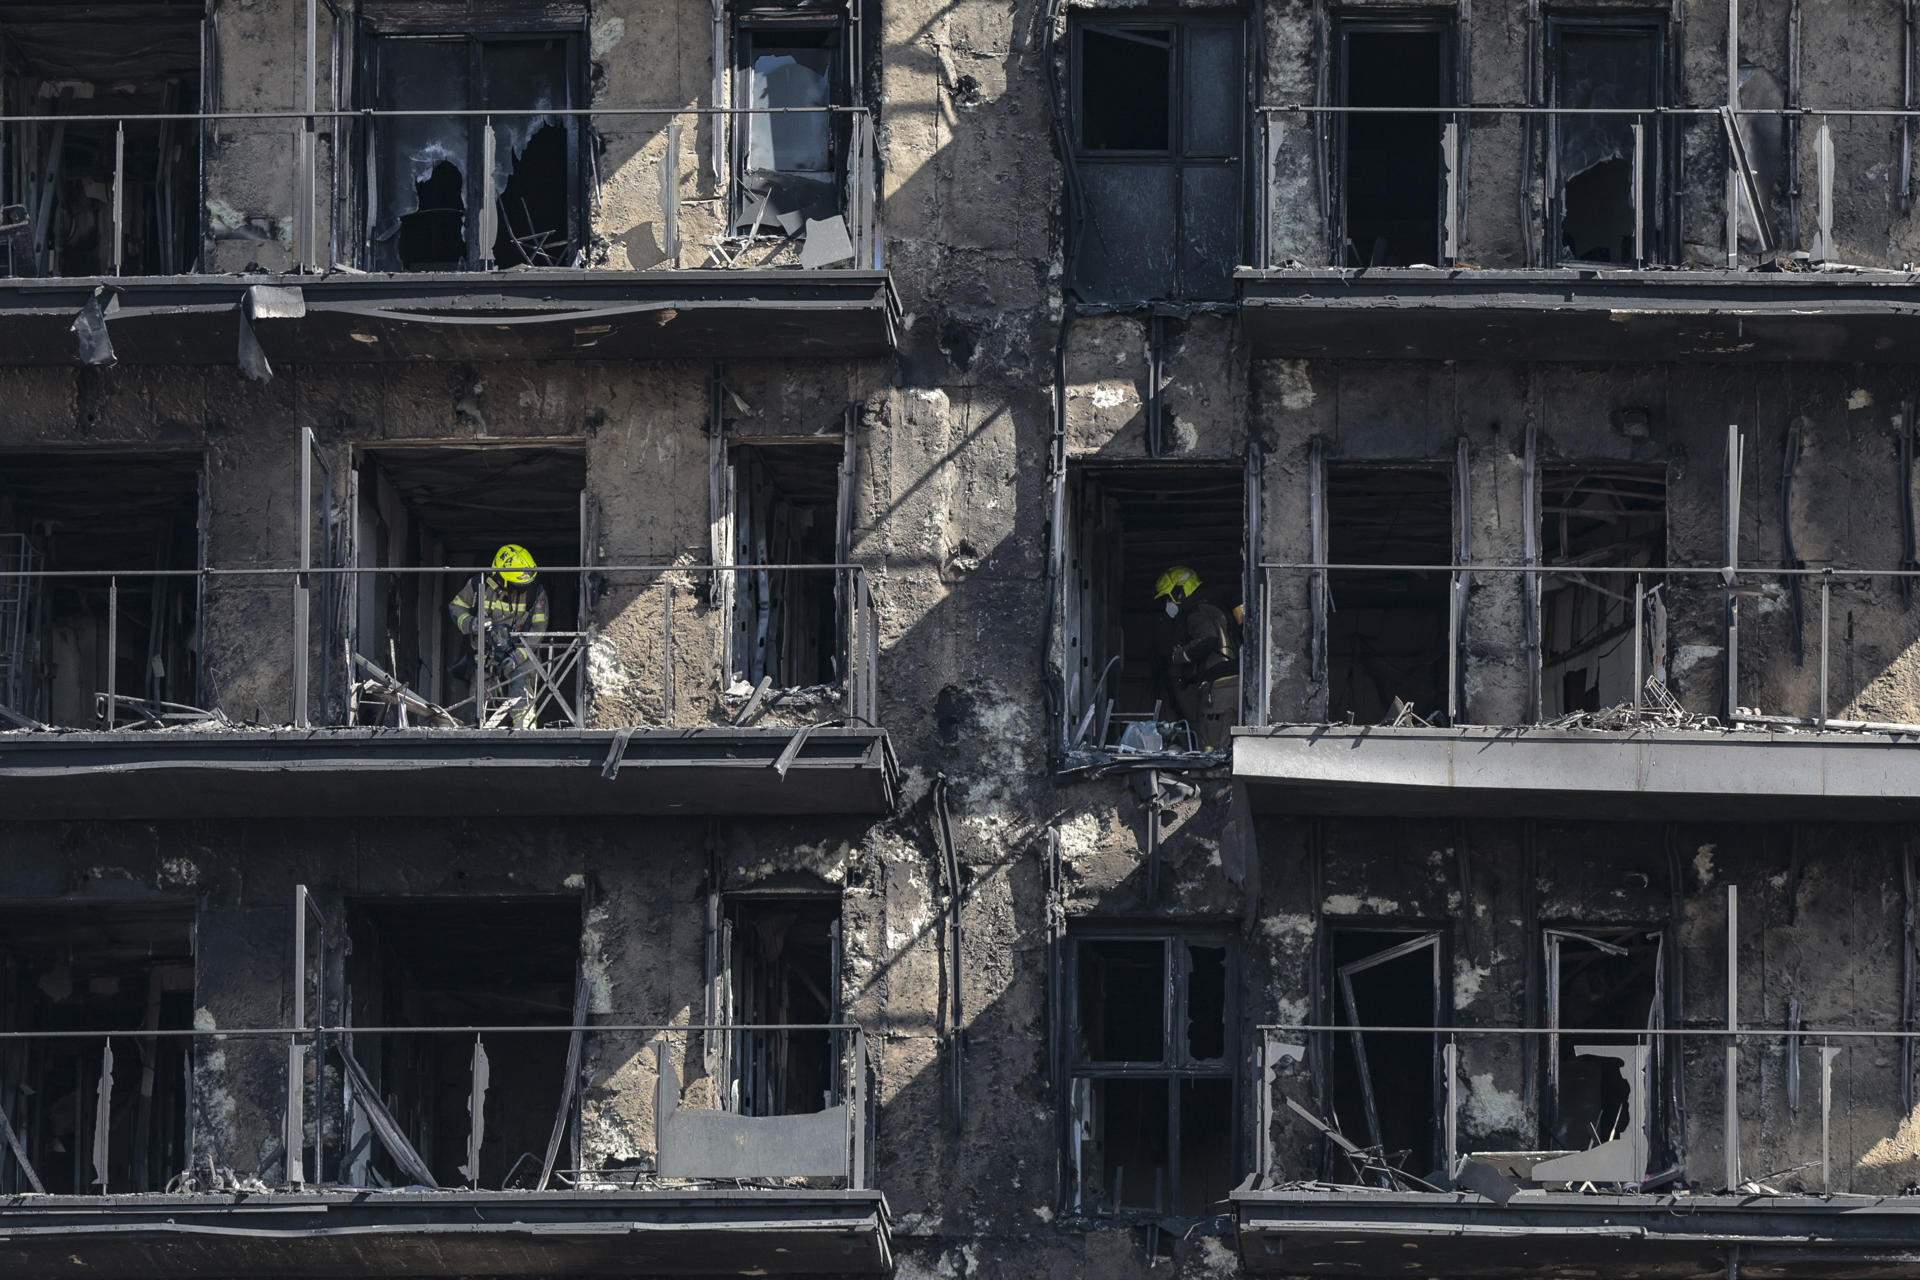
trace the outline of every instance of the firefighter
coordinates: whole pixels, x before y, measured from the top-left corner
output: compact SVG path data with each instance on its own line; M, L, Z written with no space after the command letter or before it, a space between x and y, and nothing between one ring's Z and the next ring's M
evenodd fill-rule
M1156 683L1162 698L1187 725L1197 746L1206 736L1205 714L1210 708L1215 681L1238 673L1233 624L1218 606L1197 597L1202 585L1194 571L1183 564L1167 568L1156 581L1155 600L1162 605L1166 621L1160 625L1155 665Z
M537 583L537 564L531 553L520 544L501 545L485 578L486 619L475 616L480 592L480 575L471 579L449 605L451 619L459 633L474 637L476 662L485 662L487 687L504 695L513 704L512 728L532 728L537 724L535 698L532 694L532 657L522 636L547 631L549 603L546 589ZM485 708L478 708L476 723L485 723Z

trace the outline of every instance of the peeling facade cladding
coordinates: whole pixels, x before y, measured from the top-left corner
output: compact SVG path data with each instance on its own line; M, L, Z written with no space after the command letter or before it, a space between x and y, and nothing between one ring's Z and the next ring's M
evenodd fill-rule
M142 230L137 268L0 277L0 534L40 531L40 568L122 572L110 636L96 591L43 632L41 726L0 731L0 1100L23 1145L0 1142L0 1263L42 1275L890 1274L905 1278L1361 1274L1920 1275L1913 1230L1920 675L1915 512L1914 139L1894 111L1911 105L1916 18L1899 0L1625 3L881 4L775 12L668 0L221 0L184 7L203 56L195 205L178 259ZM458 167L458 261L431 235L390 260L360 89L378 39L528 35L566 44L540 112L574 95L555 265L498 270L499 200L534 141L506 128L484 185ZM439 707L461 697L431 580L348 588L339 569L469 564L520 526L545 560L582 675L536 728L349 726L350 647ZM769 197L758 239L737 234L784 169L743 196L720 106L757 105L739 31L758 20L858 118L830 126L829 199ZM1151 738L1157 576L1169 556L1196 560L1242 655L1190 744ZM5 113L114 109L113 73L19 70L57 46L42 6L0 4ZM118 694L222 712L224 721L108 731L93 709L110 666ZM1456 115L1393 131L1320 109L1414 96ZM45 128L6 124L4 203L27 202ZM459 1033L406 1058L374 1026L547 1027ZM378 1123L384 1107L446 1190L418 1193ZM1621 130L1512 107L1664 108ZM813 1041L684 1028L788 1022L845 1027ZM98 1040L45 1059L48 1030L117 1034L104 1095ZM1729 229L1731 127L1759 198ZM315 33L312 225L304 214L309 21ZM145 514L160 491L185 495L160 553ZM469 120L419 155L489 155ZM815 563L818 589L723 569ZM1393 1159L1345 1154L1288 1100ZM144 573L175 544L187 573L167 595ZM98 179L54 203L77 214L112 203ZM1646 101L1617 79L1648 48ZM68 219L61 253L102 252ZM1616 1077L1573 1042L1626 1053Z

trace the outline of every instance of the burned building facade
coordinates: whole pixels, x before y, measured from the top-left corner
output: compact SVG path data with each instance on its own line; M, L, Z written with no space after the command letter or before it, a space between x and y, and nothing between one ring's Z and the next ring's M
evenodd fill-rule
M0 1260L16 1275L1853 1276L1919 1273L1915 1072L1920 763L1914 168L1919 13L1906 0L1394 3L908 5L871 0L0 0ZM510 676L459 625L514 585L481 572L504 543L537 560L541 613L515 624ZM1159 582L1184 567L1228 635L1222 663L1176 664Z

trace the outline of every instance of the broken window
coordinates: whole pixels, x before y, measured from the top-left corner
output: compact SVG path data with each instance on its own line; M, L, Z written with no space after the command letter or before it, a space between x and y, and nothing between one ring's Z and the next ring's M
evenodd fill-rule
M733 217L737 233L800 235L808 221L828 219L841 212L848 143L848 115L816 109L848 104L849 26L841 14L759 12L740 18L735 29L734 105L752 113L739 117L733 131L735 176Z
M1355 464L1329 468L1327 479L1327 553L1331 564L1394 566L1398 567L1329 572L1327 642L1330 717L1368 724L1393 720L1399 702L1428 718L1445 715L1449 704L1450 574L1445 570L1423 572L1405 567L1452 564L1452 493L1447 473L1437 468L1399 468Z
M454 604L465 594L469 613L478 605L474 574L366 573L357 576L347 602L345 625L354 665L356 723L445 725L451 721L520 727L581 723L584 687L583 633L579 627L581 580L578 573L537 573L533 584L509 588L489 577L491 599L512 606L497 634L486 638L484 690L475 678L482 655L480 638L456 628ZM350 483L353 515L348 562L366 568L490 565L501 546L515 544L529 551L538 565L584 565L585 457L580 446L476 447L421 445L358 450ZM483 714L474 708L476 693L487 698ZM544 623L536 611L544 598Z
M1635 1180L1652 1171L1647 1162L1657 1140L1665 1059L1660 1038L1643 1033L1664 1027L1663 933L1643 928L1577 927L1544 930L1548 1027L1553 1030L1546 1057L1548 1144L1562 1151L1592 1152L1614 1143L1619 1150L1598 1152L1603 1160L1616 1154L1624 1158L1624 1177L1606 1178L1597 1165L1591 1176L1601 1180ZM1561 1027L1602 1034L1559 1035ZM1604 1034L1617 1027L1622 1034Z
M142 576L142 570L190 571L201 567L204 458L198 453L87 453L0 454L0 562L27 569L101 576L0 580L0 707L30 721L90 728L107 720L106 694L112 685L115 725L155 725L200 703L202 653L202 581L189 572L179 577Z
M0 8L0 116L45 117L0 125L0 276L162 275L188 272L198 264L200 129L193 121L140 118L200 110L203 4L198 0L137 0L112 6L36 4ZM123 149L115 120L61 120L61 116L127 116ZM118 265L114 221L116 169L119 175Z
M349 1024L358 1027L569 1026L575 1005L582 919L578 897L368 898L349 903L345 998ZM343 1038L340 1049L352 1055L379 1101L438 1185L495 1188L529 1186L529 1169L537 1178L565 1081L570 1036L563 1031L482 1035L464 1032L385 1033L362 1031ZM413 1181L374 1130L372 1106L350 1085L339 1180L355 1186L405 1185ZM484 1056L479 1169L468 1170L476 1060Z
M730 447L733 559L735 565L831 565L847 562L844 491L846 444L844 438L824 438L790 442L739 443ZM733 679L752 687L764 679L777 689L830 684L839 679L845 575L829 568L746 572L733 575Z
M1336 1126L1349 1141L1363 1148L1377 1148L1375 1155L1394 1168L1424 1179L1442 1163L1440 1039L1434 1034L1358 1030L1370 1027L1437 1027L1445 1025L1447 1011L1442 939L1436 931L1342 927L1331 929L1330 962L1335 1025L1355 1029L1331 1035L1330 1102ZM1367 1172L1357 1165L1338 1180L1367 1181Z
M1635 265L1641 257L1658 256L1664 135L1656 116L1627 115L1570 115L1553 117L1549 158L1549 183L1553 258L1563 261ZM1548 74L1551 105L1558 108L1621 110L1657 108L1665 103L1663 29L1657 22L1553 17L1548 26ZM1634 171L1636 124L1642 125L1638 183Z
M732 1032L728 1038L730 1108L746 1115L775 1116L817 1112L839 1101L841 1087L839 1039L827 1026L840 1021L841 912L838 894L772 891L729 895L724 910L728 966L724 979L728 1025L738 1027L783 1026L803 1029Z
M1073 168L1078 184L1072 282L1084 301L1126 304L1158 299L1223 300L1232 297L1232 273L1242 249L1242 103L1245 96L1241 22L1210 17L1155 18L1149 22L1076 22L1073 31Z
M1073 943L1069 1163L1074 1211L1095 1216L1132 1212L1197 1217L1216 1213L1232 1187L1235 1167L1235 1030L1233 960L1226 938L1209 935L1106 933L1076 937Z
M1076 468L1069 478L1068 570L1063 618L1070 742L1076 747L1184 750L1223 748L1240 712L1240 654L1243 628L1246 485L1237 466L1137 465ZM1156 589L1163 574L1184 566L1198 579L1198 591L1176 619L1168 616Z
M159 1192L186 1167L191 1042L183 1037L142 1038L136 1034L114 1037L110 1059L101 1037L0 1040L0 1099L30 1170L0 1142L0 1193L34 1191L33 1179L51 1194ZM0 908L0 1030L15 1032L186 1030L194 1027L192 909L187 904L11 903Z
M1629 574L1582 573L1581 568L1664 567L1666 539L1665 478L1661 469L1616 465L1547 470L1542 477L1542 563L1566 569L1543 578L1541 594L1541 699L1545 718L1621 705L1634 701L1634 636L1635 578ZM1641 676L1664 670L1664 625L1653 625L1654 616L1664 620L1663 581L1656 574L1642 602L1648 616L1642 630Z
M364 41L363 105L379 112L496 110L497 115L397 115L370 119L366 147L368 265L375 270L419 271L574 265L584 241L585 191L579 118L559 113L580 105L578 36L558 33L430 34L379 33Z
M1360 113L1338 115L1340 198L1344 238L1338 262L1349 267L1435 265L1443 262L1445 175L1441 152L1444 122L1440 114ZM1340 105L1359 108L1443 106L1452 102L1449 27L1435 22L1349 21L1340 26Z

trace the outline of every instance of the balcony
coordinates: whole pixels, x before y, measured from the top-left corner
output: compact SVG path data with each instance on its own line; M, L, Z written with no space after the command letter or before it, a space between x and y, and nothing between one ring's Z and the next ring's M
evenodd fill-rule
M86 1074L83 1152L56 1143L45 1094L8 1093L13 1120L0 1126L0 1262L14 1275L103 1277L579 1275L862 1275L891 1273L890 1212L868 1174L872 1107L866 1037L853 1025L790 1027L614 1025L586 1019L569 1026L310 1028L221 1031L0 1032L0 1047L36 1049ZM188 1136L156 1108L114 1108L115 1093L139 1088L142 1063L158 1063L160 1103L182 1104L209 1053L225 1065L284 1079L278 1133L261 1145L296 1153L255 1178L187 1169ZM826 1108L792 1115L718 1108L680 1089L678 1059L692 1046L805 1038L832 1046L838 1081ZM623 1092L648 1076L656 1094L647 1130L618 1136L648 1151L639 1159L580 1158L583 1097L589 1086L611 1089L615 1070ZM429 1063L458 1099L462 1133L436 1132L432 1120L455 1109L420 1110L401 1064ZM547 1043L539 1061L563 1078L545 1094L513 1066L531 1041ZM540 1127L540 1140L508 1166L487 1126L512 1128L511 1143ZM606 1140L612 1112L599 1111L593 1141Z
M878 615L864 570L855 564L660 565L542 566L541 581L554 587L554 619L531 631L495 626L485 660L444 619L459 584L481 582L475 613L487 617L485 577L472 567L68 570L18 566L0 573L0 804L19 817L322 816L884 814L892 810L899 769L880 719ZM262 667L221 673L204 658L232 604L265 595L290 605L291 630L257 637ZM418 610L418 634L356 629L354 605L383 583ZM290 675L286 720L260 722L239 708L274 662ZM86 687L48 679L56 614L81 641L58 657ZM761 615L768 600L809 603L818 634ZM762 630L733 647L735 632L751 623Z
M785 107L458 109L442 105L426 110L0 116L0 128L36 137L51 127L104 138L100 248L92 257L64 256L48 241L53 177L36 202L0 208L0 339L10 364L235 365L256 381L289 364L436 360L864 359L894 351L902 312L884 264L876 204L873 116L864 106ZM128 148L198 133L272 167L249 193L284 191L237 223L212 177L184 197L198 201L210 238L184 231L161 252L148 215L131 208ZM813 133L825 170L804 174L807 199L775 203L786 176L755 151ZM632 149L617 209L585 153L603 133ZM413 153L451 156L419 179L396 186ZM652 252L609 255L604 246L640 238ZM350 157L365 153L385 188L358 172ZM387 206L401 189L409 207Z
M1268 357L1489 361L1898 363L1920 332L1905 296L1917 277L1903 269L1865 269L1836 262L1835 154L1851 154L1864 130L1902 119L1900 111L1661 106L1657 81L1638 108L1561 100L1553 107L1419 102L1420 85L1376 84L1374 97L1335 105L1274 104L1262 107L1254 262L1236 274L1244 333L1255 355ZM1689 259L1682 243L1678 155L1721 159L1739 196L1718 266ZM1544 209L1508 226L1513 174L1477 167L1471 144L1475 136L1522 151L1547 198ZM1812 154L1814 172L1790 175L1776 158ZM1314 188L1321 198L1313 212L1278 204ZM1604 97L1631 102L1641 91L1616 85Z
M1920 1266L1910 1245L1920 1208L1877 1167L1897 1144L1905 1113L1887 1066L1911 1053L1911 1031L1742 1025L1736 990L1727 993L1726 1029L1676 1025L1679 993L1663 990L1659 965L1643 978L1638 1018L1623 1021L1560 1001L1559 948L1590 969L1596 952L1623 955L1654 935L1616 930L1614 940L1548 929L1549 999L1543 1027L1375 1025L1398 962L1421 984L1438 933L1338 969L1345 991L1339 1017L1260 1029L1254 1091L1258 1140L1255 1173L1232 1195L1244 1265L1257 1273L1521 1276L1569 1272L1598 1277L1837 1277L1913 1275ZM1538 1141L1525 1150L1481 1149L1476 1126L1493 1125L1512 1143L1511 1123L1475 1113L1473 1096L1511 1087L1529 1100L1520 1143L1538 1123ZM1590 971L1567 986L1576 993L1596 984Z

